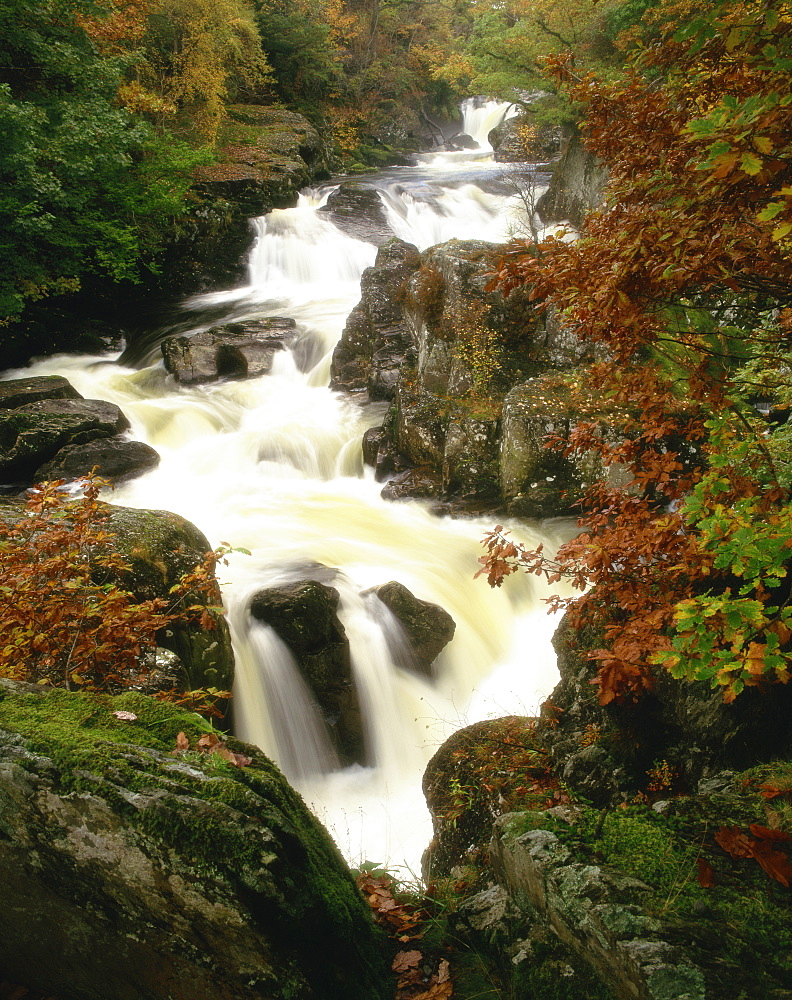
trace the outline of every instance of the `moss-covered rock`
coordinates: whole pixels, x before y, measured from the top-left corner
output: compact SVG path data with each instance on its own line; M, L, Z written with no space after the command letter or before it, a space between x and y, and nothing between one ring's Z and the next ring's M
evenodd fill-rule
M170 511L141 509L107 505L108 529L115 537L115 546L132 568L119 576L119 583L141 601L158 597L169 598L171 588L196 567L211 547L203 533L188 520ZM207 608L214 624L212 629L203 628L195 619L173 623L159 638L160 644L178 655L187 674L187 687L191 689L212 687L229 691L233 682L234 662L229 630L223 614L217 609L221 603L220 589L213 583L208 593L197 592L182 600L182 604L196 603Z
M180 732L194 749L211 726L199 717L135 693L111 699L0 682L0 882L3 886L3 933L0 937L0 965L6 978L74 1000L218 1000L338 1000L374 1000L388 995L374 927L351 877L328 835L272 763L256 749L228 740L227 752L249 756L250 764L240 767L210 751L174 749Z

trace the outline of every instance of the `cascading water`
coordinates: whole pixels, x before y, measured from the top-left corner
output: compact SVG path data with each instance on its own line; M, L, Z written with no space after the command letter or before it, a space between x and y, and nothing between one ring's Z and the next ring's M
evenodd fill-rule
M549 641L553 625L540 604L542 589L535 579L515 575L498 591L473 578L488 520L438 518L420 502L388 503L362 461L360 442L364 430L382 420L383 404L357 405L327 388L331 351L359 294L359 274L375 260L375 247L341 234L317 210L331 189L303 194L296 208L277 211L258 221L247 286L193 300L196 331L209 325L200 312L210 306L214 322L274 315L295 318L300 336L292 351L280 352L270 376L193 388L177 388L157 360L136 371L112 358L58 356L31 366L24 374L64 374L85 397L118 403L132 422L131 436L157 447L162 459L158 469L117 489L108 499L113 503L175 510L198 525L215 545L221 541L250 550L251 555L233 554L221 577L236 653L235 726L238 736L256 743L277 760L329 827L350 862L371 859L416 869L432 831L420 790L420 774L431 753L457 728L487 716L533 712L555 683L555 664ZM271 631L250 619L249 604L256 591L306 577L326 579L340 594L339 613L350 641L353 673L364 715L370 766L338 770L319 714L288 653ZM453 237L504 240L518 221L521 202L504 182L509 168L456 155L366 179L378 188L394 232L422 248ZM385 607L366 589L393 580L446 609L457 622L456 636L437 659L432 680L397 667L399 638ZM547 529L540 537L523 526L516 534L530 542L558 542Z

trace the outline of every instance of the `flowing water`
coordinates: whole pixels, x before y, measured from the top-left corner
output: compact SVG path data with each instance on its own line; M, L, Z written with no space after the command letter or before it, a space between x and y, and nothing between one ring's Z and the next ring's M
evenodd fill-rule
M327 388L332 350L359 295L360 272L375 261L376 248L341 234L317 212L333 187L304 192L297 206L256 220L247 285L188 302L196 331L232 319L283 315L295 318L301 335L293 350L280 352L270 376L193 388L178 388L154 355L136 369L114 358L59 356L33 364L24 374L64 374L86 398L103 398L119 405L132 422L131 437L152 444L162 456L158 469L117 489L108 499L117 504L174 510L199 525L214 545L225 542L251 551L234 555L220 573L236 655L235 732L273 756L331 830L350 863L372 860L417 871L432 829L420 789L420 775L430 756L451 732L476 720L512 713L532 713L556 682L555 662L549 640L554 624L541 605L542 588L535 578L513 576L497 591L475 577L482 536L492 520L439 518L420 502L389 503L380 498L381 486L363 466L360 443L364 430L381 422L384 404L358 405ZM365 179L378 187L394 232L423 249L453 237L501 241L525 223L524 202L515 190L513 168L492 163L485 134L504 115L504 106L470 106L465 129L484 139L480 152L426 155L415 167L399 168ZM248 608L255 591L307 577L330 583L341 594L340 615L350 641L354 675L364 715L366 744L372 765L338 769L323 722L287 650L271 630L251 619ZM418 677L397 667L399 635L384 604L364 590L391 580L400 581L418 597L442 605L457 622L456 636L436 660L432 679ZM534 532L523 525L514 534L530 542L557 543L552 524Z

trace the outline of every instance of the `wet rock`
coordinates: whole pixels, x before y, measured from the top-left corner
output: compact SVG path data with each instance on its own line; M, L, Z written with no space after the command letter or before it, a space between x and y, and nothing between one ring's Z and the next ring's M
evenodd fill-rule
M429 466L423 466L405 470L393 476L386 484L381 492L382 499L397 501L413 499L430 499L442 497L443 493L442 477Z
M0 410L13 409L35 402L47 399L82 399L81 394L62 376L52 375L0 381Z
M74 480L86 475L95 468L99 476L114 483L141 475L159 465L160 457L155 449L141 442L112 437L79 445L71 445L59 450L55 457L37 470L33 477L36 482L57 479Z
M271 370L274 354L292 345L298 336L294 319L279 317L265 319L228 324L187 337L183 336L168 338L162 342L162 352L166 369L180 384L189 385L203 384L221 379L246 379L268 374Z
M445 437L443 459L443 484L445 493L462 497L472 496L480 498L498 495L500 420L466 416L450 421Z
M514 163L524 162L535 158L535 152L531 144L530 138L527 139L526 125L521 117L506 119L488 133L488 141L493 148L495 162Z
M586 151L581 138L577 135L569 143L563 155L555 165L549 189L538 201L537 210L543 224L568 221L578 228L582 226L586 212L601 206L603 199L603 193L608 177L606 168L591 154Z
M306 580L277 588L271 588L257 592L252 599L250 608L251 616L272 628L293 654L302 675L314 696L326 722L341 763L364 762L365 757L360 707L352 676L349 646L344 628L337 614L339 594L334 588L313 580Z
M119 434L129 428L129 422L118 407L108 402L78 398L39 399L16 408L0 411L0 480L7 482L30 482L37 469L53 458L60 449L68 445L77 445Z
M334 844L272 763L256 748L228 740L228 750L250 758L247 767L232 767L211 753L172 754L178 731L186 734L193 748L206 728L194 715L134 693L108 700L0 681L0 869L4 916L0 963L4 977L44 993L79 1000L150 1000L167 996L173 1000L288 1000L297 996L306 1000L385 1000L388 979L370 914ZM119 721L112 710L131 711L136 720Z
M565 617L553 637L561 680L549 698L558 711L553 724L547 727L545 740L558 772L572 789L600 807L631 799L646 783L646 775L656 761L663 759L685 788L696 788L702 780L729 770L746 768L785 752L792 738L792 694L786 685L776 685L772 694L749 688L734 703L724 704L721 693L705 684L678 680L659 667L654 670L654 689L635 703L600 705L591 694L597 664L586 657L587 650L601 647L601 637L586 630L573 630Z
M454 636L456 624L450 614L438 605L418 599L408 588L395 580L371 589L391 612L401 627L407 641L397 646L396 662L399 666L430 677L433 662Z
M349 391L366 389L372 399L392 399L401 371L415 363L415 348L411 331L404 317L404 301L407 281L420 265L420 255L415 247L393 237L379 248L374 267L365 270L361 279L361 299L348 318L342 337L334 351L331 370L331 388Z
M382 201L376 189L360 183L344 182L328 198L326 203L319 211L341 231L353 238L379 246L384 244L395 236L387 218Z
M444 148L449 151L462 150L475 150L480 148L479 142L467 133L459 132L446 139L444 144Z

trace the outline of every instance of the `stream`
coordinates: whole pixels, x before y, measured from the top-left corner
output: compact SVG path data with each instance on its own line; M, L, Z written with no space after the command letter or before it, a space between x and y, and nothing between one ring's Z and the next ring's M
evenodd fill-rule
M475 575L483 535L493 520L438 517L421 501L388 503L361 457L362 432L380 423L387 404L359 404L328 388L332 350L359 295L360 273L375 262L376 248L342 234L318 212L334 185L303 191L297 206L256 219L245 286L194 298L186 304L197 331L232 320L288 315L297 321L300 338L292 350L278 352L271 375L190 388L176 386L156 351L132 368L117 357L56 356L0 377L63 374L83 396L117 403L131 421L130 436L156 447L162 462L156 470L119 487L105 498L113 504L173 510L195 523L211 541L250 550L232 554L220 577L235 649L234 732L274 758L328 828L351 865L367 860L418 875L421 854L431 839L431 823L419 784L427 760L453 731L478 720L509 714L533 714L558 679L550 638L556 624L540 601L546 591L539 580L516 574L495 591ZM526 228L525 200L515 188L513 166L494 163L485 135L505 114L506 106L468 104L463 128L483 144L477 152L424 154L415 165L365 176L365 184L377 186L395 234L423 249L452 238L502 241ZM370 766L335 767L323 722L287 650L271 630L250 618L249 603L255 591L308 577L333 585L341 595L339 614L350 641L354 675L362 707ZM458 624L454 638L436 660L433 679L421 678L394 665L394 633L381 601L363 591L393 579L447 610ZM534 530L522 523L514 535L532 544L558 545L566 524L549 522Z

